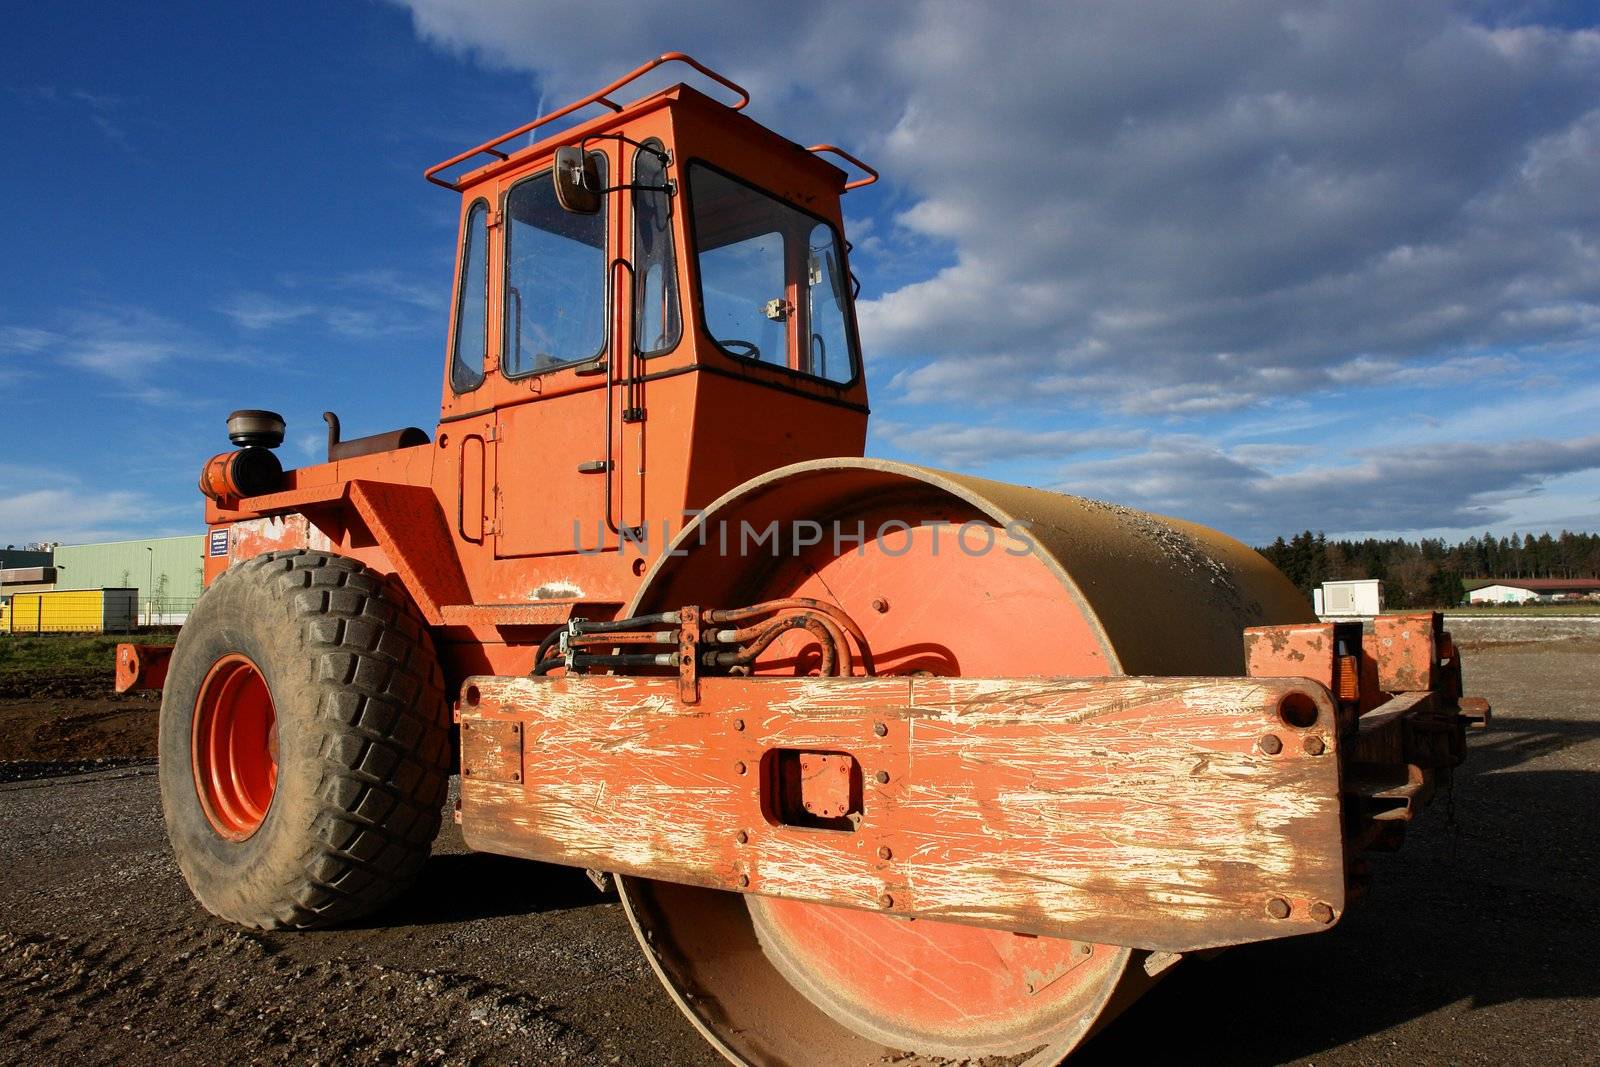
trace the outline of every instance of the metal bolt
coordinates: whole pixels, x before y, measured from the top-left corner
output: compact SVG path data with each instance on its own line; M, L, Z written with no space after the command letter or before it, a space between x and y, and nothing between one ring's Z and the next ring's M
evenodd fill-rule
M511 777L512 781L520 781L521 776L519 772L512 772Z
M1309 911L1313 920L1324 925L1331 923L1334 918L1334 912L1329 904L1319 902L1312 905Z
M894 907L894 898L886 892L879 895L878 902L882 908L888 909Z
M1261 750L1270 755L1275 755L1281 752L1282 748L1282 743L1279 737L1274 734L1268 734L1263 737L1259 743Z
M1267 910L1270 916L1276 919L1285 919L1289 917L1291 910L1290 906L1287 901L1282 898L1275 897L1269 900L1267 904Z
M739 883L741 887L748 887L750 884L750 879L748 875L741 875L739 879Z
M880 722L874 724L874 733L880 737L886 736L888 729L887 724Z
M880 613L886 613L889 607L888 602L882 598L876 598L871 601L871 606L874 611Z
M747 765L742 761L738 761L735 765L736 774L745 775L747 772Z
M874 779L880 784L886 784L889 780L889 775L887 771L880 770L874 775Z
M520 726L516 724L512 724L510 728L510 732L514 735L518 734L520 731Z
M742 732L745 728L745 722L741 719L735 719L733 725L735 731Z
M470 777L473 773L473 769L469 767L463 769L462 774L463 777Z
M741 829L736 835L736 839L739 844L745 844L748 842L749 836L747 832Z
M1321 756L1325 751L1325 744L1321 737L1317 736L1308 736L1302 741L1302 746L1305 753L1312 756Z
M878 857L883 860L889 860L892 856L892 850L887 846L882 846L878 848L877 853Z
M1078 954L1087 956L1093 953L1093 949L1092 945L1085 943L1080 943L1078 949Z

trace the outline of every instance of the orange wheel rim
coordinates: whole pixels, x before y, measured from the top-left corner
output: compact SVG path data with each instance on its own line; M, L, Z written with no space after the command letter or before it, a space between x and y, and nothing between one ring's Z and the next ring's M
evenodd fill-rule
M214 829L226 839L238 841L251 837L264 821L275 792L277 773L277 738L275 708L260 669L247 657L233 652L216 660L201 684L193 718L192 754L194 777L201 806Z

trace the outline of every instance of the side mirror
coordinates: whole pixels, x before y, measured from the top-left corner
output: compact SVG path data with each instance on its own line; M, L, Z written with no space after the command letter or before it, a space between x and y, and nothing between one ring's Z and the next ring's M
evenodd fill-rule
M553 172L553 178L557 202L566 212L587 215L598 213L601 205L601 191L597 165L593 157L573 145L556 149Z

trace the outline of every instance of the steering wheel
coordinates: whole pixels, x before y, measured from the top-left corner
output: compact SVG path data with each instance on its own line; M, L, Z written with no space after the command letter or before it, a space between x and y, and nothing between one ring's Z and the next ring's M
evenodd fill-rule
M734 354L744 358L759 360L761 356L761 350L756 344L744 340L729 338L719 338L717 343L726 349L743 349L742 353L735 350Z

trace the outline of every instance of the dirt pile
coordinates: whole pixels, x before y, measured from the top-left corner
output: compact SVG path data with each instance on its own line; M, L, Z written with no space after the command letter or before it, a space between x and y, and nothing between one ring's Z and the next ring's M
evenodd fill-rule
M159 693L115 694L106 671L45 669L7 672L0 676L0 782L110 767L151 760L156 756Z

